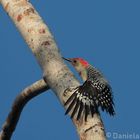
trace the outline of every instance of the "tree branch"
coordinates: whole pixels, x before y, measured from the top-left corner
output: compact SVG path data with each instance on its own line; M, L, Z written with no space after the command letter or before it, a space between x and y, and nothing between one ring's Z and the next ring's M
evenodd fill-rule
M71 72L68 68L64 63L61 56L53 37L50 32L48 28L32 5L26 0L1 0L1 3L5 10L11 18L24 38L39 64L43 72L44 77L45 81L54 92L55 93L62 104L63 105L66 100L72 93L73 92L68 92L68 94L65 94L65 90L71 87L76 87L80 85L80 84L75 78ZM80 140L106 140L103 124L99 114L95 114L93 118L89 115L86 123L82 118L80 121L76 121L76 119L73 119L73 122L77 129L78 135L79 133Z
M10 140L11 137L16 127L22 111L25 105L33 98L39 95L50 88L48 86L44 81L45 80L40 80L36 82L30 86L24 89L16 98L13 104L10 112L2 128L2 131L0 133L0 140Z

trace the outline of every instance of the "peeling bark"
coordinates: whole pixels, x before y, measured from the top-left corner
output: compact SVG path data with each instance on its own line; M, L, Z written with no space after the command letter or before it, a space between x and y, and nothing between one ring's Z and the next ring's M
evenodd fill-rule
M63 62L60 53L52 35L51 34L47 26L43 21L34 8L28 1L24 0L1 0L1 3L5 10L11 18L24 38L39 64L43 72L44 79L45 81L54 92L55 93L62 104L65 102L72 93L73 92L68 92L65 96L64 92L65 90L71 87L75 87L79 86L79 83L75 78L71 72ZM73 119L73 122L77 129L78 135L79 133L80 140L104 140L106 139L103 127L103 123L102 122L99 114L95 114L93 118L89 115L86 123L82 118L80 121L76 121L76 119Z

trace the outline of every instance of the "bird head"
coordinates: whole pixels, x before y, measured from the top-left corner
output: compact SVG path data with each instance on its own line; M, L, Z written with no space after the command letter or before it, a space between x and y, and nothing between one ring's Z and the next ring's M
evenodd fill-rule
M64 58L63 56L63 59L71 63L78 72L82 77L84 79L86 79L87 73L87 69L86 69L89 65L89 63L85 60L82 58Z

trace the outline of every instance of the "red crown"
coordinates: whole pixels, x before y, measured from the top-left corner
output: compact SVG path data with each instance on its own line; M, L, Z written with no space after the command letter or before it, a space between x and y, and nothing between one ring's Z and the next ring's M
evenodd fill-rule
M81 58L74 58L80 61L83 66L87 67L89 64L87 61Z

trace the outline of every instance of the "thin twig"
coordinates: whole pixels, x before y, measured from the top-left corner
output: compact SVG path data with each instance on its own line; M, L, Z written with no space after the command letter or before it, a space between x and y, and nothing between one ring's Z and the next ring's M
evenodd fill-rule
M16 127L22 111L25 105L33 98L39 95L45 91L49 89L48 85L45 83L43 79L41 80L40 80L34 83L33 84L26 88L18 95L13 103L10 113L9 113L7 118L2 128L2 131L0 133L0 140L10 140L11 137Z

